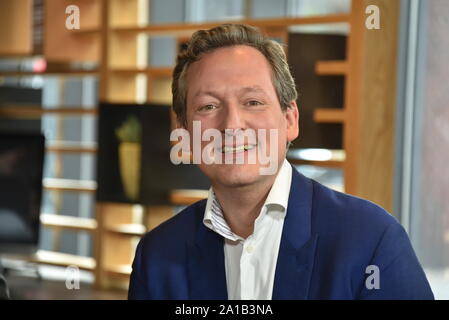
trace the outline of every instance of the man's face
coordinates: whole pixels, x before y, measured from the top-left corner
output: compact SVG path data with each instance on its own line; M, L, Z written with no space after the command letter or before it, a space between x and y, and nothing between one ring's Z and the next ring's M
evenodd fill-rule
M198 61L191 64L187 72L187 128L192 138L193 134L193 121L200 121L202 132L211 128L217 129L222 133L223 141L223 150L219 155L223 160L222 164L206 164L202 162L199 167L211 180L213 185L219 185L229 187L235 187L255 184L268 177L260 174L260 168L268 166L261 164L260 157L256 156L256 163L248 163L249 156L262 152L271 159L277 160L276 169L281 165L285 157L287 141L293 141L298 135L298 110L295 102L291 101L291 107L286 111L282 111L275 89L272 83L272 74L270 66L265 57L256 49L248 46L241 45L222 48L206 54ZM226 128L235 134L229 137L233 138L248 129L260 134L259 129L265 129L266 135L257 135L255 144L246 139L244 143L238 143L226 144L225 135ZM277 138L270 138L270 129L277 129ZM234 160L232 165L225 163L225 158ZM211 142L206 141L202 143L202 149ZM238 158L244 164L236 164ZM270 150L278 155L270 154Z

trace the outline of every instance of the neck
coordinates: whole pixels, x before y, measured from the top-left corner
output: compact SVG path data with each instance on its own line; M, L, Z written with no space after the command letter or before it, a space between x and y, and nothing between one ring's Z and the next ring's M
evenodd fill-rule
M246 238L252 234L254 230L254 223L259 214L277 175L271 175L255 184L240 186L237 187L233 186L231 187L219 185L213 185L213 189L220 204L223 210L224 217L233 232L241 237Z

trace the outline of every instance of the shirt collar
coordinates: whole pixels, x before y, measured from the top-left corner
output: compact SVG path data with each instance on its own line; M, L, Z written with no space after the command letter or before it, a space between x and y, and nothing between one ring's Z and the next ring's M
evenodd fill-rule
M263 208L273 205L280 207L284 217L287 209L292 177L292 168L288 161L285 158L263 206L261 212L268 212ZM222 209L218 201L212 188L212 186L209 190L203 221L204 225L219 234L228 239L235 241L244 239L233 232L228 225L224 217ZM259 220L260 216L256 219Z

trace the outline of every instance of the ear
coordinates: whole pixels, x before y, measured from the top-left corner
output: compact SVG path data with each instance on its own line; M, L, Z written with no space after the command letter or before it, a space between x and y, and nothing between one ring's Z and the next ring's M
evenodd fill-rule
M179 128L186 129L183 123L177 118L176 121L176 128Z
M299 113L296 101L291 101L290 103L290 107L285 111L285 115L287 123L287 140L290 142L294 140L298 137L299 133Z

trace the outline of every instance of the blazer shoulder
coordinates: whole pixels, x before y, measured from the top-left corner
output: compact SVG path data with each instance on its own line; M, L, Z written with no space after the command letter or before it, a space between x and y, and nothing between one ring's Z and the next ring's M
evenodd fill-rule
M206 203L207 199L203 199L185 208L180 212L175 215L144 235L141 240L142 246L147 247L162 246L166 247L173 243L183 243L192 239L193 239L198 223L200 223L204 213Z
M313 180L312 179L313 191L313 218L319 225L325 223L335 228L341 228L367 234L374 233L378 235L383 232L392 225L396 226L400 225L397 219L380 206L368 200L334 190L327 187Z

